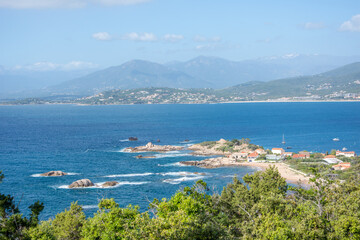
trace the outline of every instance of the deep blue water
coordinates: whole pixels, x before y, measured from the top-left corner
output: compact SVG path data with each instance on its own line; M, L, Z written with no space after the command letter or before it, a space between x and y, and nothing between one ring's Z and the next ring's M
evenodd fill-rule
M160 144L186 145L182 140L189 139L193 143L210 140L241 138L250 138L253 143L262 145L266 148L281 147L282 135L284 134L287 145L293 147L292 151L306 150L323 152L346 147L350 150L360 152L360 103L350 102L346 103L256 103L201 105L150 105L104 106L47 105L41 106L0 106L0 168L6 177L0 187L0 192L14 195L22 210L37 200L43 201L46 206L40 218L46 219L65 209L75 200L85 207L85 212L89 215L96 211L95 206L101 198L114 198L123 207L129 204L138 204L144 212L147 208L148 201L157 198L169 197L182 187L191 185L196 181L197 175L181 176L180 172L206 172L204 179L214 191L219 192L231 179L235 173L240 177L255 170L247 167L212 169L203 169L179 166L173 163L185 160L199 160L204 158L191 156L184 152L158 154L156 159L136 159L134 154L120 152L125 147L143 145L150 141L161 140ZM87 178L96 183L115 180L123 183L119 187L104 189L67 189L61 187L83 178ZM36 177L32 175L50 171L57 170L79 174L61 177ZM136 142L123 141L133 135L140 139ZM339 142L331 141L335 137L341 138Z

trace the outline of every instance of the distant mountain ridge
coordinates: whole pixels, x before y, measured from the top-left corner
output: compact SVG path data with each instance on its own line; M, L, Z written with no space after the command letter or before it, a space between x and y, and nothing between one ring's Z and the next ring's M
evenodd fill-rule
M180 103L184 104L203 103L217 103L247 101L310 101L353 100L360 101L360 61L326 72L320 74L274 80L267 82L263 82L255 81L239 84L235 86L223 89L202 88L194 89L155 87L128 89L115 89L76 99L66 98L65 97L61 100L54 98L32 98L8 103L11 104L31 104L54 103L71 103L97 105L116 104L175 104Z
M200 56L188 61L175 61L164 64L157 63L141 60L133 60L118 66L111 67L84 75L78 74L76 78L69 78L70 74L65 75L59 72L54 72L48 75L39 75L39 73L33 73L26 75L21 75L17 74L9 76L0 67L0 98L4 98L4 96L18 97L75 96L87 96L109 90L118 89L130 89L156 87L181 88L187 89L192 88L207 88L222 89L251 82L251 86L256 82L267 82L272 80L316 74L328 71L335 68L356 61L360 61L360 56L350 57L335 57L320 55L305 55L289 54L278 57L270 57L241 61L232 61L217 57ZM62 77L67 81L60 81Z
M202 56L183 62L178 61L165 64L161 64L142 60L133 60L125 63L119 66L110 67L76 79L64 82L58 85L47 88L48 93L55 94L89 95L112 89L129 89L153 87L188 88L209 88L220 89L252 81L264 81L307 74L320 73L315 68L329 70L341 62L348 62L351 58L347 58L336 61L337 58L330 58L328 62L324 56L310 56L300 55L290 57L271 59L262 59L242 61L232 61L216 57L208 57ZM314 64L309 63L305 60L311 58Z

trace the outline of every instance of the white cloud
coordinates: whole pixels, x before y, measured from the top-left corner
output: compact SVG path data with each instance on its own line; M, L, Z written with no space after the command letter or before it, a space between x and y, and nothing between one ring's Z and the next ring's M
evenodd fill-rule
M182 35L171 34L168 34L164 35L163 39L166 41L172 42L176 42L184 39L184 36Z
M129 5L138 4L151 1L152 0L0 0L0 8L5 8L28 9L33 9L56 8L80 8L85 7L90 4L110 6L119 5Z
M303 28L309 30L320 29L325 28L325 26L323 22L307 22L303 24Z
M85 69L97 68L98 66L99 65L89 62L76 61L72 61L64 64L60 64L51 62L39 62L27 65L18 65L13 68L15 70L19 70L38 71L56 71L54 70L61 71L67 71Z
M340 31L347 31L356 32L360 32L360 14L353 16L349 21L345 21L340 27Z
M217 42L221 41L221 38L217 36L211 37L205 37L200 35L196 35L194 38L194 41L197 42Z
M128 33L124 35L123 35L122 39L126 40L137 41L156 41L157 39L156 35L152 33L141 33L131 32L133 33Z
M94 33L92 36L94 39L104 41L113 39L112 38L112 37L109 33L105 32L97 32L99 33Z

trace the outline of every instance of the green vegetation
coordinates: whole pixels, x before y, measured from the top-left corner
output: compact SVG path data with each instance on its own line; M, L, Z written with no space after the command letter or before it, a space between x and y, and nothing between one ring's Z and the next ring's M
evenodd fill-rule
M29 207L31 213L29 218L24 217L20 212L17 205L16 205L13 197L9 195L5 195L0 193L0 239L26 239L26 230L30 228L36 228L38 224L38 217L40 213L44 208L43 204L37 201ZM4 176L0 170L0 184L4 177Z
M86 219L81 207L76 203L71 204L70 209L56 215L54 219L37 223L37 218L39 211L33 213L29 220L25 218L18 212L11 215L1 215L1 226L0 239L360 239L360 181L358 168L345 182L335 182L328 180L318 172L314 172L315 177L311 179L312 187L308 189L297 187L289 187L279 173L276 168L272 167L264 171L244 176L243 182L236 178L224 188L221 194L210 194L207 184L201 180L191 187L186 187L173 195L170 199L154 200L149 206L149 210L145 212L140 212L138 207L130 206L122 208L112 199L104 199L100 201L98 212ZM23 225L14 225L14 218ZM1 210L5 209L4 201L1 201Z
M216 145L216 141L204 141L206 142L199 143L199 145L209 148L209 149L215 146Z

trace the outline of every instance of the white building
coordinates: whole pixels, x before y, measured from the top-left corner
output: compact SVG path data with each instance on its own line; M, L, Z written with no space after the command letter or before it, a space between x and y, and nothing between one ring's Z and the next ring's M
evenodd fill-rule
M272 153L275 154L283 155L284 151L285 152L283 148L272 148Z

